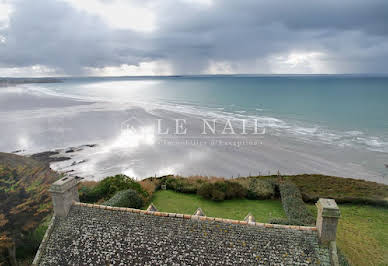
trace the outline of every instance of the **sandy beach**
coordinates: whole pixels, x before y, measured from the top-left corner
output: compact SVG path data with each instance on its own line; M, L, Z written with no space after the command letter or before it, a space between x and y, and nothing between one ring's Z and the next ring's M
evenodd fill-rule
M62 155L71 156L71 160L53 163L52 168L61 171L72 171L71 174L83 176L89 179L97 180L112 174L121 173L138 178L171 174L176 174L185 176L196 175L233 177L255 175L277 174L277 172L290 174L313 173L364 179L386 184L387 180L379 171L372 171L373 167L382 166L388 156L371 151L357 152L350 148L329 147L325 145L314 143L307 143L268 134L261 136L238 136L234 137L214 136L202 136L198 134L179 136L172 134L165 136L154 134L150 131L137 134L127 133L118 127L112 132L121 132L116 136L112 136L109 141L102 141L95 147L82 147L70 153L66 153L66 149L60 150ZM152 115L141 109L135 108L124 111L150 121L164 116L167 122L169 116L196 122L192 117L177 113L173 114L155 110ZM193 122L189 125L195 128L201 128L199 120L197 125ZM375 158L372 162L367 158ZM172 127L175 121L170 121Z
M219 118L216 123L217 133L204 136L202 132L203 128L203 119L211 119L215 117L163 108L157 105L140 105L136 103L113 103L102 101L90 101L38 92L19 88L6 88L1 90L0 121L3 140L0 144L0 150L7 152L19 151L20 154L30 154L50 150L58 150L61 156L71 157L70 160L52 163L53 169L73 175L78 175L90 180L99 180L104 177L120 173L140 179L145 177L175 174L187 176L192 175L221 176L230 177L284 173L288 174L315 173L363 179L388 184L387 169L383 166L388 160L388 154L380 152L303 140L291 136L283 137L271 128L267 128L265 134L225 134L221 134L225 121ZM176 119L185 121L186 134L176 134ZM169 129L169 134L158 134L158 120L162 121L162 131ZM241 132L241 124L233 124L235 132ZM98 144L90 148L84 144Z

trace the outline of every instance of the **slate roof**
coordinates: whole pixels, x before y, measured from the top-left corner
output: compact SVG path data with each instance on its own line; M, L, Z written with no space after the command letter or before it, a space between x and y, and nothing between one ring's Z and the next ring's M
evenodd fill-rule
M56 217L41 247L38 264L41 265L192 265L330 265L328 249L318 246L317 232L312 228L269 225L241 221L225 220L206 217L161 213L152 213L139 210L82 204L77 204L72 206L67 217Z

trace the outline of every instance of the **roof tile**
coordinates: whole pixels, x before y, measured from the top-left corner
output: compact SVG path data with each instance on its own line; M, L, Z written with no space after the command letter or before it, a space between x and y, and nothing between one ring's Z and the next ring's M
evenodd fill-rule
M53 230L42 253L40 265L104 265L108 264L137 265L180 264L245 265L264 264L305 265L324 264L328 262L328 250L320 247L316 233L311 231L296 230L284 228L276 228L272 225L258 226L249 226L233 220L224 219L227 223L217 222L217 218L210 222L204 217L206 221L192 220L190 215L181 215L184 219L178 219L174 217L166 217L167 213L160 213L163 217L154 212L144 216L145 210L138 213L127 211L117 208L111 210L87 207L76 204L71 209L67 217L57 217L54 223Z

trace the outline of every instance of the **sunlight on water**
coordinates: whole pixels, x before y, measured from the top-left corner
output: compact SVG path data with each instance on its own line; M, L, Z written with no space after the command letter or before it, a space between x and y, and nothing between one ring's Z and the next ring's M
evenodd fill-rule
M161 82L156 80L134 80L132 81L119 81L103 82L99 82L83 85L81 86L82 94L87 95L98 97L102 100L120 102L127 102L135 99L142 98L147 98L150 89L158 86Z
M151 146L155 144L155 139L154 130L155 130L153 126L147 126L134 129L136 128L128 128L122 129L120 134L111 144L106 146L103 152L109 152L114 149L122 149L135 148L141 145L146 145Z
M18 140L19 147L22 149L27 149L31 147L31 142L27 136L20 136Z

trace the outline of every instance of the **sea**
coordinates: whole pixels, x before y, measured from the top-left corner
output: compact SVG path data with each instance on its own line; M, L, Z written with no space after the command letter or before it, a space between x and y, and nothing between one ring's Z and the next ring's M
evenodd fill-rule
M318 173L388 183L388 76L378 75L223 75L203 76L130 77L100 77L62 78L60 83L44 83L24 84L0 88L0 151L28 154L54 149L68 156L69 160L52 164L53 169L93 180L98 180L108 175L123 173L138 179L164 174L221 176L230 177L252 175ZM260 129L260 134L254 133L255 127Z

